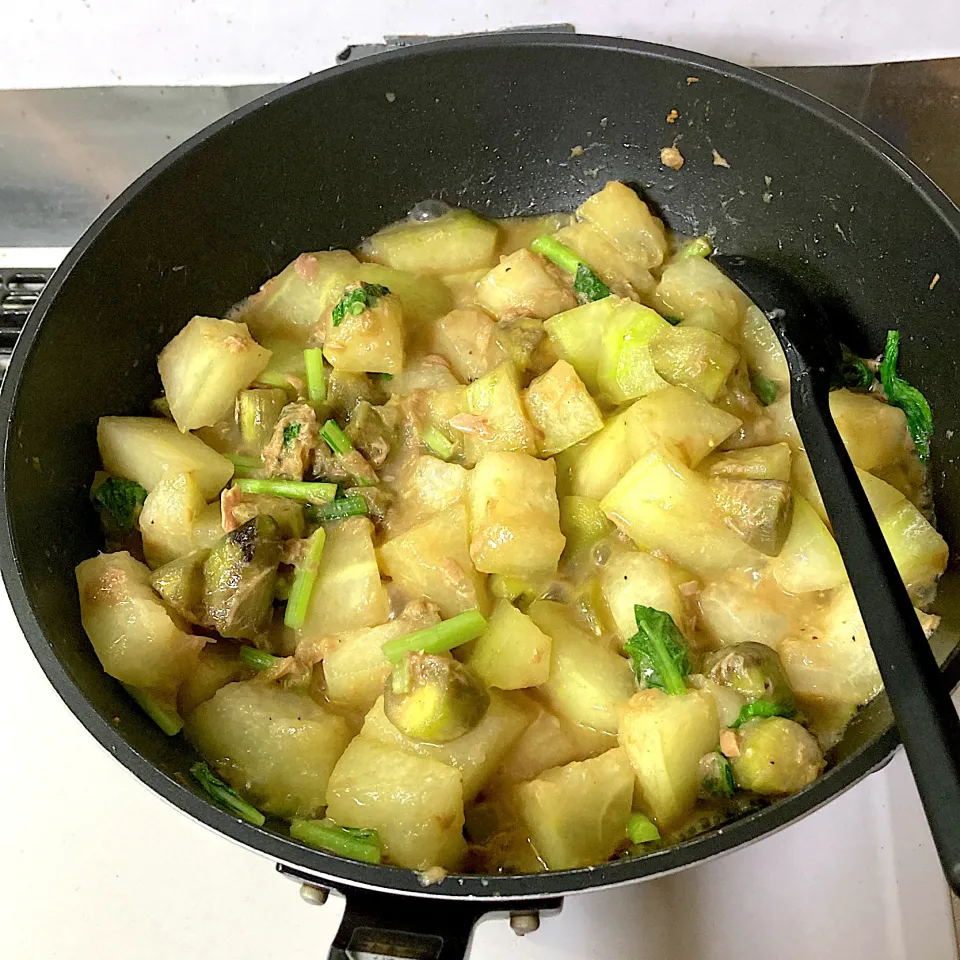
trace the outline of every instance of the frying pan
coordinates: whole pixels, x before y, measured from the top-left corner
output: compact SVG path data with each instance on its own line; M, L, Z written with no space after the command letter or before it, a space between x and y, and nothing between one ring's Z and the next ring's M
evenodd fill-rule
M899 152L850 118L786 84L730 64L666 47L597 37L516 34L462 38L396 51L320 73L257 100L182 144L123 193L88 230L45 289L21 337L0 395L4 439L0 564L16 615L39 662L57 691L90 732L150 788L207 826L271 858L294 876L346 894L346 913L330 956L345 957L357 951L407 957L462 957L475 921L485 913L553 909L564 895L634 882L680 869L761 838L819 807L889 759L898 741L883 696L862 710L831 757L832 769L804 791L689 841L638 859L539 875L453 876L424 887L414 872L342 859L294 844L279 822L256 828L212 805L183 775L195 757L182 738L167 739L101 669L80 625L73 567L102 545L86 492L97 463L95 425L102 414L142 414L160 389L154 357L193 314L220 315L302 251L350 246L429 196L498 216L571 209L610 178L635 183L672 228L691 235L713 230L718 249L760 257L792 273L824 306L841 339L866 354L879 352L888 326L903 330L902 370L930 399L938 425L930 470L940 529L951 544L960 518L960 473L946 431L957 423L960 334L960 212ZM935 608L944 618L935 643L954 684L960 579L952 569L944 576ZM679 172L659 165L660 148L675 142L687 160Z

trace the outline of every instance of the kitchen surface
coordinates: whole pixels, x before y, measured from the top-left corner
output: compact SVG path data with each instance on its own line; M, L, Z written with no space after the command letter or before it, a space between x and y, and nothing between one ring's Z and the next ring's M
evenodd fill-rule
M756 65L839 106L905 150L956 201L960 195L960 7L954 3L903 4L879 17L875 4L732 3L705 11L692 3L595 3L585 16L571 3L488 4L489 12L435 14L423 3L371 3L353 12L294 2L271 4L271 14L172 0L156 20L133 4L39 0L22 9L16 50L0 62L0 269L52 268L102 208L157 158L213 120L289 78L364 54L385 35L442 34L534 23L572 23L579 32L618 34L675 44ZM152 794L96 743L54 694L24 641L4 595L0 599L0 634L10 683L0 703L0 749L5 759L5 826L0 829L0 957L26 958L259 960L325 956L343 908L339 898L310 906L272 863L202 828ZM900 750L890 763L820 811L757 844L707 864L643 884L566 899L561 916L543 918L540 929L521 940L503 919L489 919L477 927L472 958L699 960L833 957L855 960L953 960L958 956L953 913L905 758ZM326 30L299 28L323 15ZM21 302L3 308L6 324Z

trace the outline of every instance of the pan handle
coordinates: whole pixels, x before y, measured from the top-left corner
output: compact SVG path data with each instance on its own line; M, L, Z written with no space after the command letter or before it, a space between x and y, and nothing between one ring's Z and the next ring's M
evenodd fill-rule
M476 923L486 914L510 912L512 916L534 917L542 913L559 911L561 900L491 903L402 896L357 888L343 890L346 900L345 912L327 960L352 960L369 955L407 960L465 960ZM514 929L522 933L522 927L514 923ZM536 929L536 921L526 929Z

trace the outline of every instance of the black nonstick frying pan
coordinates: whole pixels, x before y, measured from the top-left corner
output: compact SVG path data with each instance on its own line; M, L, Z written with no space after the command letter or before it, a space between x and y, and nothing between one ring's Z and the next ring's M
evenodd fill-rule
M745 69L677 50L621 40L556 35L519 34L465 38L396 51L330 70L277 91L221 120L170 154L121 195L85 234L44 292L19 341L0 398L5 435L0 556L4 579L26 638L55 688L89 731L144 783L199 821L277 861L299 877L346 893L347 909L332 957L364 952L407 957L462 957L474 922L486 912L545 909L567 894L642 880L702 861L762 837L815 809L885 762L898 743L882 696L860 713L833 754L831 770L802 792L686 843L638 859L534 876L450 876L426 888L413 872L341 859L292 843L281 824L256 829L211 804L183 776L195 756L182 739L167 739L101 669L80 625L73 565L98 551L101 539L86 495L97 460L95 426L101 414L143 413L160 388L154 359L163 345L193 314L220 315L302 251L348 246L429 196L498 216L570 209L610 178L635 183L672 228L692 235L714 229L717 248L768 260L792 274L823 304L842 339L864 353L879 353L888 327L902 330L901 370L928 396L937 422L930 472L941 531L952 546L960 519L960 469L950 436L960 417L960 214L929 180L896 150L848 117L796 89ZM943 579L935 610L944 617L936 642L942 658L955 648L960 617L960 578L952 568ZM676 142L687 162L678 172L659 165L660 148Z

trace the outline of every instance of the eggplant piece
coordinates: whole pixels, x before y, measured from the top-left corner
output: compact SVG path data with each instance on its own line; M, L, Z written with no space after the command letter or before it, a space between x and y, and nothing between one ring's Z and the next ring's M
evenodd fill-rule
M345 429L345 433L356 449L375 467L381 466L387 458L396 437L395 423L396 417L383 417L379 408L365 400L360 400L355 407ZM393 420L393 425L388 423L388 419Z
M306 535L306 520L304 504L287 497L282 497L269 494L256 494L244 493L236 487L231 487L221 494L221 509L223 529L227 532L233 531L257 516L264 515L271 517L278 524L281 539L300 539Z
M741 535L748 544L768 556L774 557L780 554L790 529L793 513L793 500L789 483L777 480L745 480L726 477L714 477L711 481L715 501L728 525Z
M316 413L312 407L305 403L292 403L284 407L273 431L273 435L263 451L264 469L267 477L278 477L301 481L319 443Z
M280 527L274 519L266 515L258 515L223 537L210 553L203 567L203 603L208 624L224 637L235 639L254 640L269 627L281 550Z

